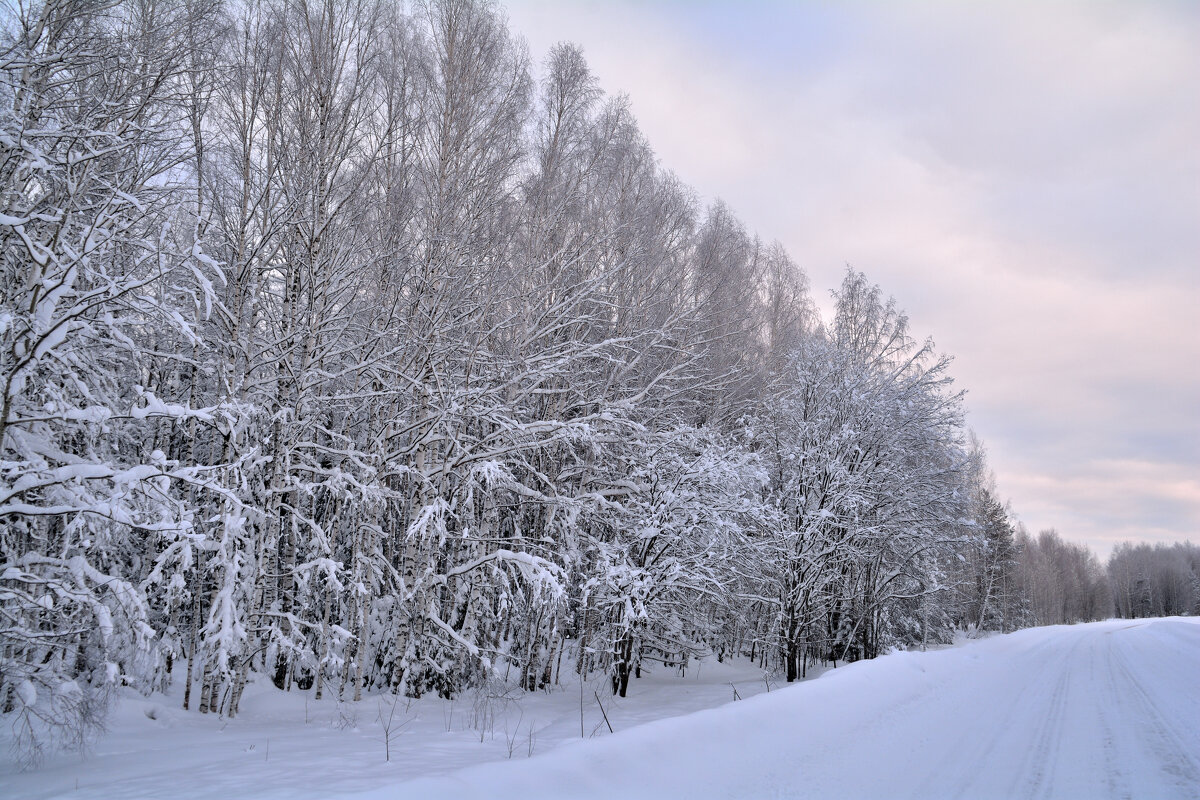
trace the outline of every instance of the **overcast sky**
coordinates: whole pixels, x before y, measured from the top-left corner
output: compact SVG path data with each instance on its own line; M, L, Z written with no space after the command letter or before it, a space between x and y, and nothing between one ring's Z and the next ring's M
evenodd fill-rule
M505 0L513 30L526 38L536 64L557 40L579 43L606 91L626 93L661 162L708 198L721 197L762 237L781 240L807 273L822 304L849 264L864 272L909 311L914 331L955 356L954 375L968 393L969 422L985 442L1002 496L1031 531L1052 527L1106 556L1115 540L1200 541L1200 81L1200 4L1185 2L874 3L870 2L569 2L565 0Z

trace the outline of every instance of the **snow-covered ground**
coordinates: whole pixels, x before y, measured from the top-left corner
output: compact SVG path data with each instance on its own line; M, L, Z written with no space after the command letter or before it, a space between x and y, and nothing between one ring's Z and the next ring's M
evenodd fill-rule
M564 663L562 685L549 692L526 693L512 686L469 692L451 702L432 696L412 701L388 696L369 695L359 703L311 700L312 692L280 692L263 678L248 688L238 718L230 720L180 710L182 693L146 698L131 692L121 699L109 722L109 731L95 742L87 756L60 754L32 772L19 773L9 759L8 730L0 730L0 798L158 798L170 787L173 800L254 796L324 798L335 792L352 792L396 785L419 776L443 774L486 761L526 760L583 737L591 741L610 736L608 724L618 733L654 720L677 717L722 704L768 691L763 672L744 658L735 662L692 662L685 670L653 665L640 680L632 680L628 698L615 697L599 675L583 685ZM383 722L389 719L391 735L386 748ZM783 688L771 679L772 693ZM810 665L809 677L822 673Z
M929 653L901 653L828 671L821 678L767 693L759 672L747 663L694 665L683 678L670 669L633 683L628 699L609 698L598 684L583 687L584 737L580 738L580 686L548 694L465 697L452 704L430 699L396 706L388 763L379 717L391 713L386 700L373 697L358 704L316 703L259 686L243 705L244 717L227 721L178 711L174 698L125 699L88 760L61 755L34 772L14 773L10 765L0 766L0 794L6 798L277 797L447 798L620 797L970 797L1200 797L1200 619L1173 618L1032 629ZM616 733L610 736L593 693L597 691ZM743 701L708 708L732 699L733 683Z

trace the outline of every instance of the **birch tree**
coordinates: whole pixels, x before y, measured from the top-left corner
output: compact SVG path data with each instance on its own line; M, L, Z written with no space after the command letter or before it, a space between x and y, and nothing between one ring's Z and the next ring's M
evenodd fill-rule
M157 555L188 539L193 523L192 511L181 502L181 486L207 484L208 467L146 446L148 432L191 419L213 420L216 410L189 407L147 385L153 375L143 349L158 329L195 341L197 333L175 301L188 286L203 305L211 302L211 284L221 276L199 248L177 249L169 228L176 219L172 180L185 156L182 75L189 50L181 31L191 26L191 9L148 2L135 4L47 2L7 9L0 65L0 205L0 450L0 612L3 629L0 710L18 714L20 732L35 754L44 738L65 731L78 738L95 721L110 689L121 682L147 686L158 673L157 637L139 583L153 568Z

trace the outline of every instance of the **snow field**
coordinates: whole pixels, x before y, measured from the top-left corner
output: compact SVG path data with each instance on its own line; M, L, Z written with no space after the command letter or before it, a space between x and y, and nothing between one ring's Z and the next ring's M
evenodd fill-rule
M628 699L610 698L598 682L583 686L585 739L579 737L579 686L566 685L554 693L398 702L388 763L378 714L390 711L390 698L371 697L359 704L308 703L306 724L304 697L256 686L240 719L222 720L178 711L175 698L123 699L111 729L86 761L63 755L33 773L0 773L4 797L53 798L237 797L480 798L667 798L912 797L1195 798L1200 789L1200 619L1170 618L1029 629L940 651L897 653L827 671L818 679L768 692L757 671L747 663L706 663L682 677L667 668L632 684ZM597 692L617 733L609 736L593 694ZM731 681L745 701L732 703Z
M262 676L247 689L241 713L233 720L181 710L181 691L146 698L129 692L116 707L108 729L85 757L60 753L35 771L21 773L9 759L7 730L0 730L0 798L159 798L169 785L172 799L265 796L317 798L387 787L421 776L436 775L488 761L527 759L581 738L580 684L564 663L562 685L549 692L526 693L512 687L467 692L449 702L432 695L416 700L370 694L359 703L311 700L312 692L279 692ZM681 676L679 668L648 663L643 679L632 681L628 698L611 697L607 679L594 675L583 687L582 733L588 741L610 736L600 705L617 733L658 719L679 716L732 701L734 690L744 699L768 691L762 671L745 658L730 662L693 662ZM384 720L390 717L391 736L385 749ZM819 666L808 671L810 676L822 674ZM771 679L772 693L782 687Z

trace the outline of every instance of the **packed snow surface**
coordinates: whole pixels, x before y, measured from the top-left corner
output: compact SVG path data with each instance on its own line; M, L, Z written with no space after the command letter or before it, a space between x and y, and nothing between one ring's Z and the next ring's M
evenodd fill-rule
M584 738L580 739L580 686L493 704L493 727L477 729L480 703L425 700L396 709L390 761L385 763L375 696L358 704L358 721L331 719L331 703L310 704L307 726L293 697L263 688L239 720L222 721L126 699L110 734L100 740L88 762L61 756L33 773L0 773L0 793L7 797L206 797L511 798L942 797L1200 798L1200 619L1171 618L1031 629L934 652L899 653L826 671L820 678L769 692L749 664L708 664L684 677L660 673L631 685L629 699L600 696L617 733L609 736L592 694L599 686L583 686ZM687 712L731 697L734 686L744 700L693 713ZM334 714L354 716L354 704L344 704Z

